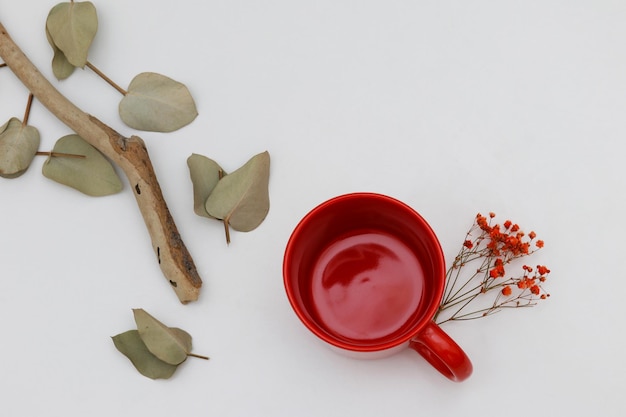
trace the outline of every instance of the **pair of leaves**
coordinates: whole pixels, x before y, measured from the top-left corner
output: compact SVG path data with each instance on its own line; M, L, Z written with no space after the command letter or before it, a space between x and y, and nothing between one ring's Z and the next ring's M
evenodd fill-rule
M89 49L98 30L98 20L95 6L88 2L66 2L58 4L51 9L46 21L46 32L48 40L54 52L52 67L54 75L60 80L67 78L71 75L76 67L83 68L86 64Z
M110 83L114 84L125 95L119 105L119 113L123 122L132 128L145 131L170 132L180 129L193 121L198 115L194 99L185 85L168 77L151 72L141 73L132 80L127 90L121 89L102 74L96 71ZM98 28L98 20L95 6L89 1L83 2L60 3L51 9L46 22L46 34L53 51L52 69L56 78L60 80L68 78L76 68L84 68L88 63L88 53Z
M94 147L79 136L74 134L65 136L58 140L42 168L43 175L57 182L71 187L90 196L103 196L113 194L121 191L123 185L111 163ZM7 178L16 178L23 174L28 168L37 153L40 143L40 138L38 130L32 126L26 125L16 118L11 118L4 126L0 127L0 176Z
M172 376L178 366L190 356L194 356L204 359L208 358L192 354L192 337L185 331L178 328L168 327L142 309L133 309L137 330L130 330L112 337L115 347L129 359L141 374L152 379L166 379Z
M7 123L0 128L0 176L7 178L15 178L20 176L27 170L36 154L40 143L40 136L38 130L32 126L24 125L21 121L16 118L11 118Z
M111 163L94 147L88 143L78 135L72 134L63 137L57 141L51 154L43 165L42 171L44 176L57 182L71 187L85 194L92 196L104 196L114 194L122 190L123 186L121 181ZM65 156L54 156L56 155L67 155Z
M202 155L192 154L187 161L194 192L194 212L200 216L221 220L225 223L227 242L230 242L229 227L238 231L247 232L253 230L261 224L269 212L269 190L270 154L266 151L255 156L239 169L227 175L218 163Z

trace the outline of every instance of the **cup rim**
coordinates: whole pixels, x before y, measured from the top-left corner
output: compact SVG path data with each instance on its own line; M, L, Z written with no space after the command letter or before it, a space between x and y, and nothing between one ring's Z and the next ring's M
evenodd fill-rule
M283 261L283 282L289 303L301 322L315 335L330 345L349 351L362 352L374 352L387 350L409 342L431 321L437 310L444 291L445 281L445 258L439 240L430 225L417 211L407 204L393 197L387 195L371 192L353 192L333 197L319 204L309 211L298 223L291 234L286 246ZM396 205L409 212L420 224L425 235L432 243L436 250L438 256L433 261L444 275L440 280L436 280L436 284L432 290L432 298L437 301L430 304L418 322L413 326L412 330L400 337L373 345L356 345L333 337L313 322L302 310L296 300L295 289L291 286L288 269L292 261L294 242L298 239L301 232L310 219L319 211L338 202L349 199L358 199L361 198L372 198L385 200Z

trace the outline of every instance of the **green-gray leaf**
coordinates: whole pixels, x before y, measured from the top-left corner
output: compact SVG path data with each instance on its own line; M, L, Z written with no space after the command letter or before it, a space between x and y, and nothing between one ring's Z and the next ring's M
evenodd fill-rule
M138 330L131 330L112 337L115 347L129 359L140 373L145 376L152 379L167 379L171 377L177 369L177 365L169 364L159 359L149 351L140 336Z
M119 104L119 114L124 123L132 128L145 131L170 132L179 129L193 121L198 114L193 98L185 85L162 75L148 72L137 75L131 82L126 94Z
M75 68L67 59L65 55L54 43L51 37L47 28L46 29L46 35L49 43L53 50L54 54L52 61L52 67L53 73L58 80L63 80L68 78L74 72Z
M7 178L16 178L23 174L29 167L38 149L40 142L40 138L38 130L31 126L24 126L21 121L16 118L11 118L7 123L0 128L0 176Z
M97 12L95 7L90 1L84 2L68 2L60 3L53 7L49 13L46 23L47 30L54 44L65 56L71 65L78 67L84 67L87 61L88 50L97 32L98 26Z
M185 361L191 350L191 336L186 332L180 329L174 328L169 328L148 313L142 309L133 309L135 321L141 338L150 352L163 361L173 365L177 365Z
M221 178L226 174L219 165L214 160L198 154L192 154L187 160L188 166L193 187L194 201L194 212L200 216L212 218L206 210L205 203L207 199Z
M270 161L270 154L266 151L253 157L242 167L221 179L207 199L205 206L207 211L211 216L223 220L234 229L243 232L251 231L260 225L265 218L269 210L269 192L268 187L269 183Z
M54 156L50 156L44 164L42 171L44 176L62 184L69 186L90 196L102 196L114 194L122 190L122 183L110 162L94 147L76 134L66 136L58 140L54 147L53 152L79 156L84 156L84 158Z

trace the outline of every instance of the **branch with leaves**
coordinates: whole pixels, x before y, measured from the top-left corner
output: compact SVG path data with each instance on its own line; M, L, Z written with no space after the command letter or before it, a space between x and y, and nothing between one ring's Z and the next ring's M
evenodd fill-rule
M202 283L193 261L182 240L165 202L144 142L137 136L125 137L98 119L78 108L57 90L41 73L18 47L0 22L0 68L9 67L30 92L23 120L13 117L0 128L0 177L13 179L23 175L37 155L49 156L42 168L43 176L92 196L105 196L119 192L124 188L111 161L126 174L150 234L157 260L167 280L183 303L196 300ZM90 1L78 2L71 1L58 4L51 9L46 20L45 32L53 53L52 72L59 81L68 79L77 68L89 69L123 95L118 107L120 119L131 128L146 131L169 132L177 130L192 122L198 115L194 100L185 85L163 75L147 72L135 76L125 90L88 60L88 53L98 29L98 20L95 6ZM225 225L227 242L230 242L230 229L247 232L259 226L269 211L268 187L270 158L267 151L252 157L245 165L228 175L216 162L196 154L189 157L188 164L194 191L194 211L201 216L219 220ZM51 151L39 152L40 132L29 121L31 107L35 98L75 132L59 139Z
M75 160L88 159L85 149L93 148L117 165L125 174L130 184L150 235L156 258L165 277L183 304L198 299L202 282L193 260L180 235L164 199L144 141L137 136L125 137L95 117L83 111L61 94L41 73L12 39L4 26L0 21L0 57L34 97L61 121L76 133L72 138L63 142L71 142L69 153L56 149L48 157L64 153L75 154L75 148L79 146L78 155L85 156ZM154 115L170 114L170 110L177 111L177 106L166 105L167 108L154 108L164 101L155 99L155 95L173 92L187 96L183 85L163 76L147 73L135 78L123 100L127 109L121 119L130 120L131 127L147 130L173 130L189 122L195 117L195 106L191 116L174 115L179 125L151 128L149 118ZM85 34L66 32L71 29L85 26L69 24L78 19L88 19L95 35L93 6L90 2L78 3L71 2L58 5L52 9L46 27L49 40L55 52L53 68L61 61L67 70L86 65L86 49L91 43L92 36L87 42L72 42ZM27 169L39 146L39 133L34 134L25 123L13 119L0 129L0 135L4 135L9 148L15 142L26 143L8 162L2 159L3 164L14 166L16 160L20 161L18 172L6 173L6 177L18 176ZM72 62L76 47L80 48L78 52L84 56L84 61ZM158 116L152 119L158 122L168 118ZM57 24L55 18L66 24Z

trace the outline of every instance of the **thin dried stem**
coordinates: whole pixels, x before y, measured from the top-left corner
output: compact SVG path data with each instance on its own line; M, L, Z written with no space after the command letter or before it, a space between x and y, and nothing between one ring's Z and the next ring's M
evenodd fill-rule
M230 230L229 219L224 219L223 222L225 230L226 241L229 245L231 241Z
M192 357L205 360L209 360L210 358L206 356L199 355L192 353L188 353L187 355L188 357Z
M25 112L23 119L22 126L27 126L29 119L33 101L34 100L34 96L31 92L29 95Z
M129 93L128 92L117 84L107 76L90 62L86 62L86 66L99 76L101 78L114 88L123 95L125 96Z
M84 155L72 154L57 152L53 152L39 151L35 153L38 156L46 156L57 157L76 158L83 159L87 157Z
M492 257L488 257L483 259L483 261L481 265L469 280L468 280L462 285L453 293L451 292L455 290L454 286L456 283L456 279L454 284L450 289L450 292L447 297L444 304L446 304L451 300L455 299L459 297L463 297L466 293L461 294L461 292L465 288L480 274L484 273L489 267ZM457 277L458 277L462 268L458 267ZM472 289L470 292L474 290Z

